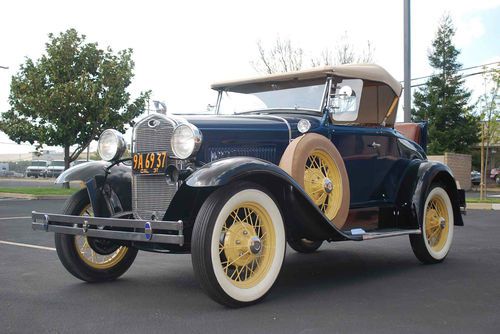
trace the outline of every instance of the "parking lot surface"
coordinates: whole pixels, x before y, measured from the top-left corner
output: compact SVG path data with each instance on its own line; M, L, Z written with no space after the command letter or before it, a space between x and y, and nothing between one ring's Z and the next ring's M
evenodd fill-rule
M500 211L469 211L463 227L456 227L452 249L446 261L437 265L421 265L413 255L407 237L360 242L325 243L318 253L306 255L296 253L289 248L280 278L268 297L261 304L241 309L228 309L213 302L199 288L192 271L190 255L166 255L141 252L129 271L120 279L113 283L91 284L80 282L67 273L60 263L55 252L52 234L32 231L29 217L32 210L58 212L63 201L0 199L0 333L7 333L204 333L335 333L498 333L500 326Z

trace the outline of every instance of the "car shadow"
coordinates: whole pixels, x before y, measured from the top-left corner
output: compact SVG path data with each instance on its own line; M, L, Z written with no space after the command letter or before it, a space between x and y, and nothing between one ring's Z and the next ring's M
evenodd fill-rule
M312 293L330 292L333 290L337 292L384 278L390 278L416 270L420 267L419 262L412 256L411 251L402 253L374 252L346 249L323 250L313 254L300 254L289 250L280 277L271 293L260 305L278 304L295 302L302 299ZM92 284L76 282L61 288L61 293L71 295L76 298L88 298L109 299L114 303L139 304L142 309L150 307L155 309L159 308L167 310L175 308L176 312L191 312L195 310L207 312L219 310L225 308L213 302L204 294L194 276L189 256L177 255L185 257L174 264L169 263L168 269L161 269L163 261L147 261L154 263L156 270L151 270L151 263L143 263L134 264L133 270L115 282Z

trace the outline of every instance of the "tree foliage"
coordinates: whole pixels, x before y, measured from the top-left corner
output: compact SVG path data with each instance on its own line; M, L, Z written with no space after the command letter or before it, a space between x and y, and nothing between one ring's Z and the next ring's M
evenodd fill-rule
M304 64L305 53L304 49L296 45L289 39L282 39L278 37L270 48L266 48L261 41L257 41L258 58L254 61L250 61L256 71L268 74L301 70ZM321 52L319 56L312 56L310 59L311 66L314 67L353 63L369 63L373 61L374 55L374 49L371 42L367 41L366 47L359 51L355 47L350 41L349 35L346 31L336 43L333 50L327 47Z
M480 118L485 124L486 133L485 134L485 141L487 145L498 143L500 142L500 105L499 107L500 101L499 89L500 83L500 70L497 64L496 68L488 70L487 68L483 68L484 74L485 91L479 98L476 104Z
M490 146L500 143L500 110L499 106L500 98L499 92L500 80L500 70L497 65L492 69L483 68L484 74L484 93L479 98L476 105L480 119L483 124L482 131L482 140L481 144L485 154L484 158L485 160L484 169L481 171L483 179L488 174L488 170L495 167L488 164L489 162L491 165L490 154Z
M127 90L133 77L134 65L131 48L114 53L111 48L100 49L96 43L86 42L86 36L78 34L76 30L70 29L58 35L49 34L45 52L38 60L26 59L17 74L12 77L9 99L10 109L3 114L0 120L0 130L4 131L16 143L27 142L38 145L64 146L66 168L106 128L114 128L122 132L133 119L141 114L149 97L150 92L142 92L133 102ZM72 153L69 147L74 147Z
M446 152L466 153L470 151L471 146L479 141L478 134L478 118L473 115L471 108L468 104L471 93L464 86L464 80L458 72L461 68L461 64L456 60L460 52L455 47L452 41L455 31L450 15L444 15L440 21L436 36L432 43L432 48L428 56L429 63L434 68L434 73L423 87L419 88L414 94L414 103L415 107L412 111L412 118L416 121L428 121L429 127L429 139L428 150L430 154L442 154Z

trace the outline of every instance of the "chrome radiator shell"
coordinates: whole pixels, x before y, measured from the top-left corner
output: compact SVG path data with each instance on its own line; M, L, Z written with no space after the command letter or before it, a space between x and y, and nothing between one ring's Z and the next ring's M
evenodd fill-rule
M177 185L173 184L168 184L164 175L146 175L134 174L132 177L132 209L136 218L149 220L155 218L161 220L177 190ZM158 114L154 114L143 119L134 126L132 137L132 153L140 153L166 151L169 157L173 156L170 143L173 131L177 123L174 119Z

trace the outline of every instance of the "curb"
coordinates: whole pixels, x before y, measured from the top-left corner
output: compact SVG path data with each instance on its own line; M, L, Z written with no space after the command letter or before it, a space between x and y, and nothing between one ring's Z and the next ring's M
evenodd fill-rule
M500 203L467 203L467 209L476 210L500 210Z
M65 199L69 198L72 195L33 195L29 194L13 193L5 193L1 192L0 194L0 198L12 198L19 199L40 200L47 200L52 199L56 200Z

